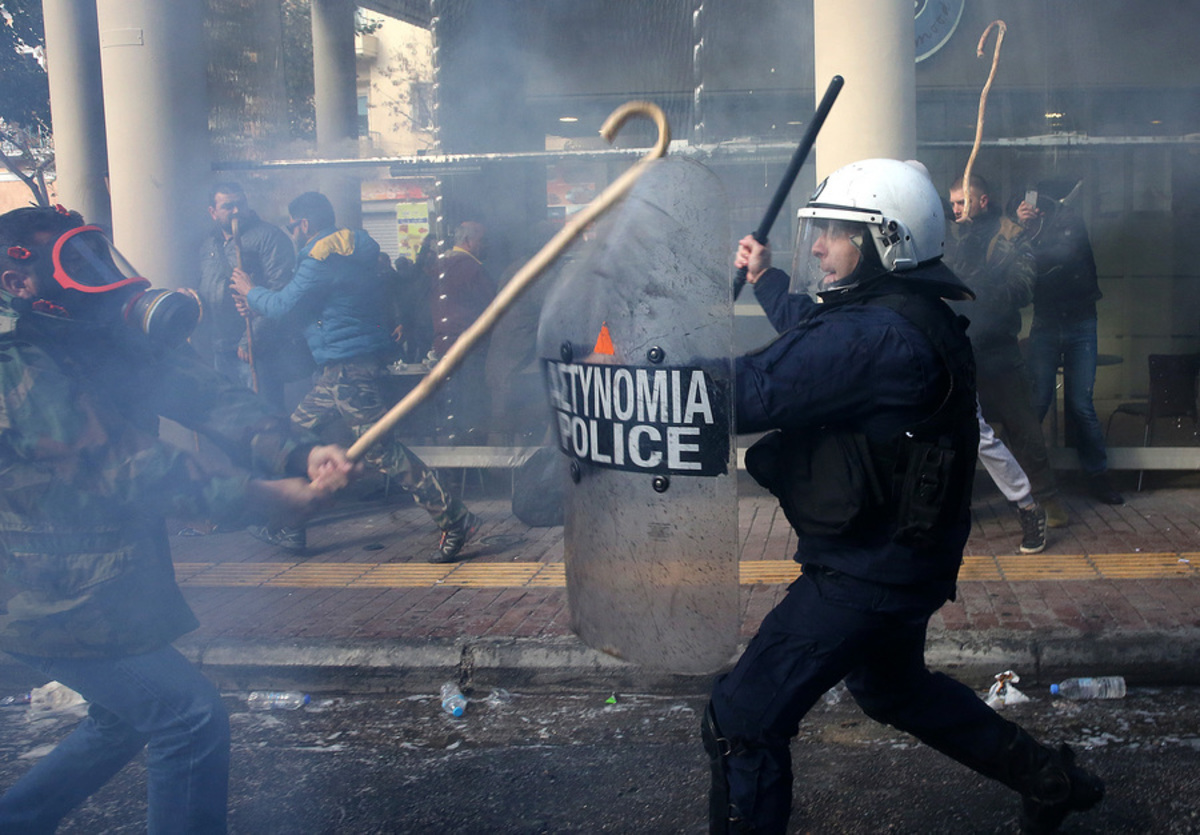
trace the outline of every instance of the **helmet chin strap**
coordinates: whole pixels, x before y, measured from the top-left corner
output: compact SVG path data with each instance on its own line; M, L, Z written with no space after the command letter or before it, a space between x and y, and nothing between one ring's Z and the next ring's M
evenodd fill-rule
M887 273L876 252L874 241L864 232L855 232L849 238L860 254L858 264L850 274L834 282L826 288L818 290L816 294L824 300L838 298L866 283Z
M881 264L867 262L864 258L852 273L836 282L827 288L819 290L816 294L824 301L829 301L840 298L851 292L872 281L888 274Z

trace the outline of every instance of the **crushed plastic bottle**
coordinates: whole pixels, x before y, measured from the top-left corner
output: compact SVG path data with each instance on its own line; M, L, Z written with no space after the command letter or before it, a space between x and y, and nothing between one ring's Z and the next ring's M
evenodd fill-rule
M1059 683L1050 685L1050 694L1078 700L1087 699L1113 699L1126 697L1126 684L1124 678L1120 676L1107 676L1105 677L1087 677L1067 679Z
M840 703L848 691L843 681L839 683L824 693L822 697L822 702L829 707Z
M247 705L250 710L269 710L273 709L296 710L308 704L310 700L309 694L291 691L254 691L248 694Z
M86 708L86 701L83 696L57 681L52 681L41 687L35 688L30 693L30 714L43 716L61 713L85 712Z
M487 704L492 707L497 707L502 705L506 705L512 702L513 698L512 694L504 688L493 688L486 700Z
M441 705L443 710L447 713L455 717L462 717L465 712L467 701L458 686L453 682L446 682L441 687Z
M7 696L0 699L0 706L25 705L31 703L32 693L25 693L12 696Z

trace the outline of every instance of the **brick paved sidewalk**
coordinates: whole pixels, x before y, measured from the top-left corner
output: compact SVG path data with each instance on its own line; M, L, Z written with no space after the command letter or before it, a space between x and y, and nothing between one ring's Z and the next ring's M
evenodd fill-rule
M530 528L513 518L506 498L470 498L469 504L484 520L470 560L452 567L427 565L437 534L424 513L401 496L342 504L309 527L310 554L301 561L242 532L171 538L182 587L203 625L181 644L197 657L216 664L233 646L244 663L322 666L410 664L414 653L457 659L467 647L536 646L546 667L563 654L591 669L597 662L578 658L586 650L571 634L562 577L562 528ZM931 621L930 663L980 675L1019 666L1023 676L1067 669L1119 671L1146 680L1195 678L1200 658L1200 524L1200 490L1164 489L1129 494L1126 506L1108 507L1071 495L1063 496L1073 524L1050 532L1050 543L1044 555L1016 556L1020 532L1016 515L997 493L981 491L957 601L947 604ZM749 637L786 588L795 541L772 498L758 493L741 498L743 638ZM754 565L779 579L772 582L748 582L745 567ZM496 665L520 663L511 653Z

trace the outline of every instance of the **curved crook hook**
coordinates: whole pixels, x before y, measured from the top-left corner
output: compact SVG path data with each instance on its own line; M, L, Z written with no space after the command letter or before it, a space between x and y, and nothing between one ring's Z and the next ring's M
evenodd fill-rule
M664 113L656 104L644 101L632 101L619 106L605 121L599 133L610 143L623 125L636 114L653 119L658 127L659 136L655 146L608 186L594 201L573 216L549 242L515 274L474 323L463 332L443 357L418 385L361 436L347 451L347 457L355 462L400 420L428 398L457 367L475 344L490 331L501 316L515 300L561 253L590 223L610 208L629 191L649 163L665 155L670 141L670 128Z
M994 28L998 30L990 71L981 93L974 144L965 168L963 181L964 203L964 216L960 222L967 222L971 221L970 206L970 176L973 165L981 144L986 104L987 98L997 70L999 54L1007 27L1004 21L999 19L991 22L982 34L977 46L977 57L983 57L987 38Z
M619 131L629 119L636 115L641 115L653 119L659 131L658 141L643 159L652 159L661 157L666 153L671 137L670 128L664 113L657 105L646 101L631 101L620 106L607 117L599 132L603 138L611 143Z

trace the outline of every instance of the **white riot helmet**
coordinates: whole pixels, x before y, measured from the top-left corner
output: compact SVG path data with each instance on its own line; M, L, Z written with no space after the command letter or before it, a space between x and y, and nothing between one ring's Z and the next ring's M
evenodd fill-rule
M864 264L851 276L817 275L817 291L847 288L875 275L886 272L903 273L937 261L944 253L945 221L942 201L923 166L890 159L868 159L846 165L832 173L820 183L805 206L799 210L800 228L795 253L798 267L813 268L811 249L820 232L834 227L851 234L862 255ZM873 248L866 245L867 237L873 242Z

